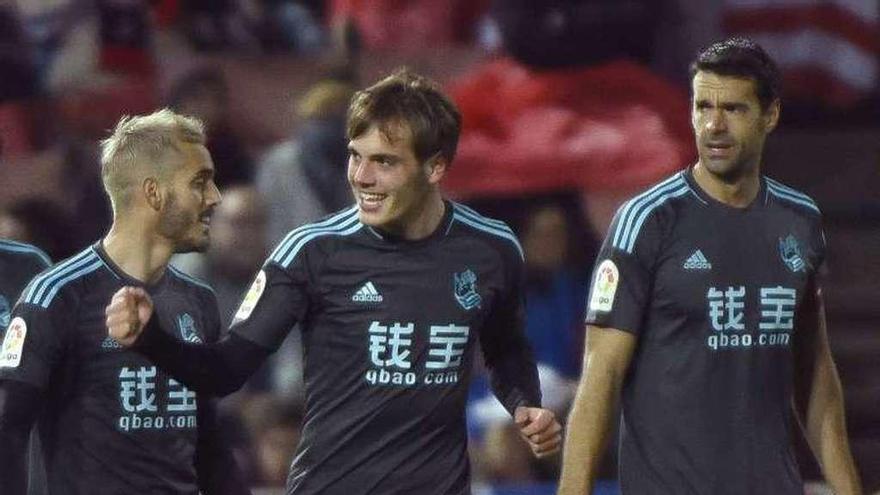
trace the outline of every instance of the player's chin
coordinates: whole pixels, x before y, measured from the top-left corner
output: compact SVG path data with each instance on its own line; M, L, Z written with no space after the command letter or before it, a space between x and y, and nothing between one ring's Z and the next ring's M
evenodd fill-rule
M210 246L210 236L206 233L201 233L191 238L180 242L179 242L175 250L176 253L184 253L195 252L204 253Z

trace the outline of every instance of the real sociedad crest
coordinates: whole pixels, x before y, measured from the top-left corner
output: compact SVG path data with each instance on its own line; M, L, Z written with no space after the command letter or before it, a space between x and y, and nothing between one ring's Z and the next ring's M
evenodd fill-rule
M177 317L178 326L182 340L192 343L201 344L202 340L195 328L195 324L193 319L187 312Z
M454 274L454 294L457 301L465 310L469 310L480 307L481 297L477 291L476 287L477 277L475 273L468 268L465 272Z
M806 264L802 257L800 249L797 240L793 235L789 234L785 239L779 238L779 244L780 256L787 267L792 271L796 273L806 270Z
M5 330L8 326L10 322L11 316L11 309L10 305L4 296L0 295L0 330Z

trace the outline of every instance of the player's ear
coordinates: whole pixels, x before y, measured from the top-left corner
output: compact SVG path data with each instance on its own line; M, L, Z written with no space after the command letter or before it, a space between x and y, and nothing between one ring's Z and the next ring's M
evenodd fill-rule
M148 177L143 180L141 187L145 200L148 206L155 211L159 211L162 206L162 196L158 181L155 177Z
M769 134L771 132L775 129L778 123L780 115L781 105L780 101L778 98L771 102L766 111L763 112L763 116L765 125L765 133Z
M431 158L430 158L425 162L424 169L428 182L432 184L438 184L445 175L448 164L447 160L442 155L438 154Z

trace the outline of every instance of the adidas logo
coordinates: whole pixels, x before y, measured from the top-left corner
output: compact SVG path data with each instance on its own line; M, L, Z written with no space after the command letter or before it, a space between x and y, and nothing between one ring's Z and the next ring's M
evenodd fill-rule
M709 262L702 252L698 249L684 262L683 268L687 270L710 270L712 267L711 263Z
M354 294L352 296L351 300L355 302L368 303L373 302L377 303L383 301L383 297L376 289L372 282L368 281Z

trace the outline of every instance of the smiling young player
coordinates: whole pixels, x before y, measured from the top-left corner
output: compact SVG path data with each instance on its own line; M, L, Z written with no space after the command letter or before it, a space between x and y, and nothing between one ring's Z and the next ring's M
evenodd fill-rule
M215 345L180 345L162 333L163 321L150 317L152 305L144 291L130 288L117 293L108 309L107 322L111 336L126 345L132 344L192 388L222 394L235 390L282 341L296 321L302 324L305 367L306 407L302 437L287 483L288 494L462 495L470 493L465 413L466 396L476 349L481 348L497 396L511 414L536 456L555 453L561 443L560 426L550 411L541 408L536 368L523 331L523 263L520 243L504 223L481 216L465 206L444 200L438 186L455 155L461 117L451 102L428 80L408 72L399 72L354 95L348 114L349 158L348 178L357 204L322 221L293 230L269 257L239 309L228 338Z

